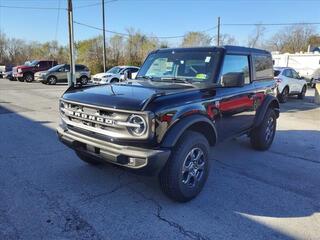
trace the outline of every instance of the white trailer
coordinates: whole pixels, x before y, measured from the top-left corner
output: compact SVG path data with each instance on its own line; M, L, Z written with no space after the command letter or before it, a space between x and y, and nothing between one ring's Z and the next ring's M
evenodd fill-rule
M272 56L274 64L274 67L290 67L295 69L302 76L309 80L310 80L312 75L315 71L315 70L320 69L320 52L300 53L291 54L287 53L281 54L278 52L272 52Z

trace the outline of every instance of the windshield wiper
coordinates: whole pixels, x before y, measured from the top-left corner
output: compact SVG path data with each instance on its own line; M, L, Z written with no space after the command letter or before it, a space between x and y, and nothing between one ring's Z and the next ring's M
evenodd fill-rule
M182 83L186 84L190 86L194 86L194 85L191 80L189 80L185 78L170 77L164 78L166 77L162 78L161 77L161 81L170 81L174 83Z
M148 79L146 80L151 80L154 78L151 76L139 76L136 78Z

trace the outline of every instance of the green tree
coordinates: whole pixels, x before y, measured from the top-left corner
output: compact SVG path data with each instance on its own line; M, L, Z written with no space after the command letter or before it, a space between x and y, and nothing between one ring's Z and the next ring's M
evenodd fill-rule
M207 46L211 44L212 38L208 35L206 33L200 32L188 32L184 37L181 44L182 47L186 47L203 46Z

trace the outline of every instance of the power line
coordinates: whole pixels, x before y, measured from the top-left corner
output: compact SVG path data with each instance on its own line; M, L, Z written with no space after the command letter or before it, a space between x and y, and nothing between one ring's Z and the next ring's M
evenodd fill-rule
M302 25L320 25L320 22L301 22L299 23L230 23L222 24L220 25L227 26L285 26Z
M101 5L101 3L99 2L91 4L90 4L78 6L76 7L73 8L75 9L84 8L89 7ZM109 0L111 1L106 1L105 4L108 3L115 2L119 0Z
M59 8L57 15L56 23L55 36L55 41L57 41L58 33L59 22L60 16L60 8L61 0L58 0L58 10Z
M186 34L182 35L172 36L146 36L149 38L168 39L181 38L182 38L186 36ZM90 25L76 21L74 21L75 24L83 26L94 29L102 31L104 30L101 28ZM105 30L105 32L106 32L119 35L126 37L127 37L131 36L131 34L119 32L109 30ZM201 32L207 32L217 28L217 26L216 26L200 31Z

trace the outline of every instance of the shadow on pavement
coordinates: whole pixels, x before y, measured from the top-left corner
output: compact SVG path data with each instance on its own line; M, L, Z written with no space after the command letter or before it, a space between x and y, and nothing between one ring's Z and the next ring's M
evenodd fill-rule
M0 106L0 190L0 239L59 239L63 238L84 239L252 239L294 239L293 235L284 229L286 225L281 225L281 218L303 218L308 217L319 211L319 206L314 204L313 197L307 194L315 184L319 183L319 164L286 156L282 149L275 146L268 152L257 152L248 148L248 141L244 138L226 142L213 149L211 173L203 192L194 200L185 204L175 203L166 198L159 189L156 178L139 176L110 165L93 167L81 162L73 152L57 141L55 131L42 125L42 123L33 121ZM278 131L275 144L289 134L291 139L302 134L319 138L319 132L304 132ZM278 218L278 226L262 223L260 217L271 218ZM308 171L309 180L302 179ZM298 174L298 178L289 174ZM278 155L272 152L281 151ZM289 163L290 169L286 168Z

